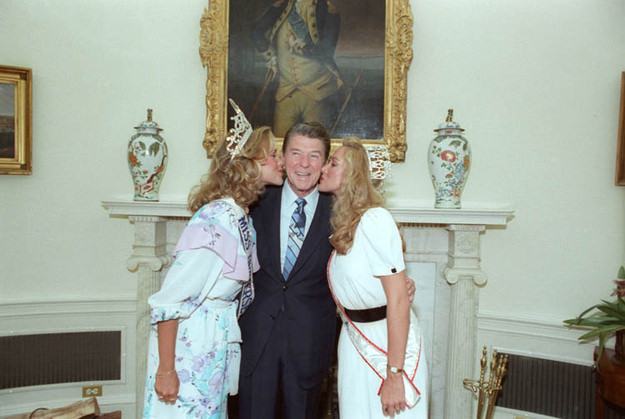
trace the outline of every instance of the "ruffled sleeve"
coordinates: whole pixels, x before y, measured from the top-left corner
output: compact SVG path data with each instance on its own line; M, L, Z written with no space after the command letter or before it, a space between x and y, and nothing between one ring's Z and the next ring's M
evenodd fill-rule
M239 223L246 222L245 215L239 208L222 201L214 201L198 210L191 219L182 234L174 252L174 264L170 268L159 292L150 297L148 301L151 307L151 324L167 320L188 318L210 292L219 278L224 277L239 281L249 281L248 260L240 240ZM253 228L249 225L250 233L249 237L253 240ZM252 262L255 258L252 253Z
M228 278L240 281L249 281L249 275L248 260L241 243L239 228L239 224L246 225L250 232L254 230L247 222L243 213L237 214L228 210L228 204L222 201L215 201L206 205L196 212L181 235L174 253L174 259L178 253L186 250L209 249L217 254L225 263L223 270L223 275ZM255 259L255 251L253 251L253 259Z
M368 262L374 276L383 276L392 275L405 270L405 266L403 257L402 242L397 226L389 211L383 208L373 208L368 210L363 216L358 227L359 232L364 237L365 243L364 247Z

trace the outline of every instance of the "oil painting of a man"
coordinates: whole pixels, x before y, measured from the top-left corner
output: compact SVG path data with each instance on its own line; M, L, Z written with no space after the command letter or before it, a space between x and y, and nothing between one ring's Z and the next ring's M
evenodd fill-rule
M282 137L288 128L296 123L306 121L320 121L327 126L332 122L329 118L336 113L336 95L342 83L334 57L340 26L340 17L338 11L330 1L302 0L276 0L255 25L252 34L256 49L264 55L268 64L268 81L278 78L278 85L275 94L275 108L273 128L276 135Z
M314 121L322 122L334 137L357 134L363 138L382 138L383 125L384 67L384 41L385 3L374 0L230 0L229 19L228 95L240 104L254 125L270 125L278 138L282 137L288 128L297 122Z

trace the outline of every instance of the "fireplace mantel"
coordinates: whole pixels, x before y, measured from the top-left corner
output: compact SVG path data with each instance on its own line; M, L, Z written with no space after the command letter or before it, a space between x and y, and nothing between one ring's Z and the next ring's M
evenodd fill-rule
M478 288L486 283L486 275L480 267L480 235L489 229L505 227L515 214L512 209L490 205L475 205L460 209L435 209L431 207L391 207L390 211L402 229L406 242L406 263L409 275L411 263L436 263L436 285L424 285L438 301L424 317L433 324L421 326L429 331L430 373L432 387L431 416L458 419L473 417L472 393L464 389L462 384L463 378L473 378L478 353L476 340L477 326ZM190 214L185 201L175 199L157 202L140 202L125 197L101 201L111 218L126 218L134 225L135 233L132 253L126 267L137 275L137 338L136 381L137 417L141 417L146 368L149 325L149 307L146 299L160 288L163 272L171 262L170 253ZM421 286L416 279L418 292Z
M449 225L455 224L464 225L505 226L513 215L514 211L508 208L495 206L483 207L475 207L457 209L437 209L430 207L391 207L390 211L397 222L402 223ZM173 200L169 201L150 202L146 201L134 201L128 197L102 201L103 207L108 211L109 215L122 216L149 216L169 218L187 218L191 216L186 202Z

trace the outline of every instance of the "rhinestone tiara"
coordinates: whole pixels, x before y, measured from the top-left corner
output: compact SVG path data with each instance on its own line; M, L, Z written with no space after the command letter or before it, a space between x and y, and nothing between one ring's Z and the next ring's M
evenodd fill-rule
M234 121L234 127L229 130L229 134L226 138L227 148L232 158L240 153L253 131L252 126L236 103L232 99L228 99L236 114L230 118Z
M376 145L372 146L366 146L365 149L366 149L369 162L369 166L372 179L384 179L391 176L391 167L390 154L388 151L388 147L384 145Z

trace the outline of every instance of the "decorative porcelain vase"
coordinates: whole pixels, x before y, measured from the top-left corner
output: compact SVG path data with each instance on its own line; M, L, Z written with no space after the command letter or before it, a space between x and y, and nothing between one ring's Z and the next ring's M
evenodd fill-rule
M471 151L468 141L462 135L463 130L457 122L453 122L453 109L449 109L447 119L434 130L438 135L431 141L428 153L429 169L435 192L435 208L461 209L461 195L469 172L471 161Z
M128 162L134 186L134 201L159 201L158 191L167 165L168 153L166 142L159 134L161 130L156 122L152 121L152 109L147 109L147 121L142 122L139 126L135 127L137 134L133 135L128 144Z

